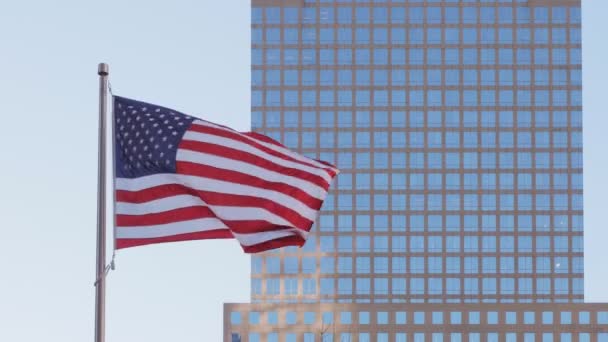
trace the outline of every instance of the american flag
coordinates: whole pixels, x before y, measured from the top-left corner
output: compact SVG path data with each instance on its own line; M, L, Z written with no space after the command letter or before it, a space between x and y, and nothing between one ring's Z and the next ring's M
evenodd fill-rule
M311 159L291 151L274 140L257 133L243 133L166 108L121 97L114 96L116 224L115 231L116 249L156 243L202 239L235 238L248 254L291 245L303 245L326 195L332 179L339 173L338 169L327 163Z

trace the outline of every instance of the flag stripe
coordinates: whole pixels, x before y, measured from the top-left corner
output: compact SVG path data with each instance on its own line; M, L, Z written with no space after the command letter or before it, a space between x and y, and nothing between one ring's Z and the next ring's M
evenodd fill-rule
M191 206L189 207L182 207L170 210L140 215L136 214L126 214L117 212L116 219L116 225L121 227L157 225L173 222L184 221L202 218L214 217L214 213L206 206ZM125 203L119 203L115 206L117 207L125 205Z
M299 230L295 229L286 229L281 231L259 232L260 233L243 234L233 233L234 237L244 246L250 246L262 243L267 242L274 239L278 239L289 236L298 236L305 239L307 235L307 232L303 232Z
M229 229L221 229L219 230L212 230L192 233L171 235L157 238L138 238L128 239L126 238L116 239L116 248L119 249L160 243L207 239L225 239L234 238ZM259 248L258 252L264 250ZM253 253L252 251L247 253Z
M181 221L157 225L143 225L135 227L126 227L116 226L116 234L117 238L154 238L180 234L192 233L204 231L223 229L228 229L228 227L217 218L212 217L210 218L203 218L185 221Z
M316 210L320 209L325 192L323 189L312 189L308 191L313 193L313 195L303 191L302 189L294 186L270 181L236 171L232 171L216 168L216 167L186 162L178 162L177 165L180 174L197 176L204 175L209 179L229 182L234 184L254 187L260 189L274 188L279 193L297 200L311 209ZM317 190L315 195L313 190ZM253 191L252 195L257 193Z
M226 206L232 208L237 212L239 208L248 207L257 208L273 215L280 217L289 222L289 225L304 230L310 230L313 220L302 217L299 213L281 204L273 202L267 199L248 196L221 194L223 193L198 191L184 187L184 193L175 192L176 196L164 196L157 199L150 199L147 189L139 192L127 192L121 191L116 207L119 214L138 215L142 215L173 210L179 208L179 203L172 197L178 197L183 200L183 207L201 205L213 207L215 206ZM236 217L226 216L225 220L242 220L245 216L239 216L236 213ZM144 201L139 198L139 194L149 199ZM161 193L154 188L153 195ZM171 184L171 188L179 187L180 185ZM268 217L257 217L254 219L268 219ZM149 209L145 207L151 204L154 208ZM141 211L137 208L142 208Z
M154 174L133 179L119 178L116 181L116 189L123 190L135 191L155 186L167 184L182 184L195 190L200 194L207 194L211 197L213 193L220 195L220 198L215 197L219 201L235 199L240 197L252 202L258 201L267 203L273 206L283 206L290 209L302 217L312 221L316 218L316 210L312 209L306 204L290 196L275 190L258 188L253 186L240 184L199 176L176 174ZM199 196L205 198L207 203L209 203L207 196Z
M247 253L257 253L269 250L287 246L303 246L306 240L298 235L292 235L267 241L256 245L248 246L243 246L243 250Z
M248 132L248 134L244 134L223 126L218 129L230 132L235 133L239 136L243 136L265 147L282 154L302 163L328 171L334 175L336 175L338 171L334 166L325 162L321 162L304 156L289 149L283 145L267 136L264 136L255 132ZM205 125L212 128L214 124L206 121L197 120L192 123L194 124Z
M292 224L279 216L274 214L263 208L255 207L208 205L198 197L187 195L177 195L156 200L144 203L131 203L117 202L116 207L116 211L118 215L140 216L141 221L151 220L153 225L161 223L155 221L155 215L162 213L166 215L173 215L172 211L183 209L189 209L206 208L207 210L198 212L199 217L216 217L221 220L237 221L246 216L250 220L262 220L278 226L289 226ZM192 212L177 212L182 215L197 215ZM188 203L188 207L181 207L182 203ZM176 216L181 219L181 216ZM122 224L118 223L119 227Z
M313 159L308 158L293 152L281 145L277 144L272 144L265 141L259 140L251 136L244 135L232 130L215 126L211 124L196 120L192 124L188 133L195 132L212 134L213 136L228 138L249 145L254 148L267 154L271 155L303 165L323 170L331 174L336 172L336 169L324 164L320 163Z
M265 179L273 179L274 181L301 187L307 189L308 187L325 189L329 187L329 183L322 177L297 168L287 167L268 161L252 154L228 147L214 144L195 141L185 140L180 144L177 156L177 161L189 161L207 165L214 165L220 168L235 170L245 170L250 174L258 176Z
M259 143L246 140L244 136L239 136L240 140L230 136L229 137L214 135L214 130L207 127L203 127L194 131L187 131L183 138L182 145L187 141L195 141L205 143L212 143L217 145L224 146L250 154L262 159L284 167L296 169L321 177L328 183L331 181L332 177L330 170L326 166L322 168L303 163L288 156L261 146L255 146L261 144ZM210 134L206 131L212 131Z

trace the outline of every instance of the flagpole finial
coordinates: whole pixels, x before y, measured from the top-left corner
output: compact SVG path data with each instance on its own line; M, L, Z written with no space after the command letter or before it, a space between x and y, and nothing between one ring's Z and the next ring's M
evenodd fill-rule
M109 73L109 65L106 63L99 63L98 66L98 75L103 76L107 76Z

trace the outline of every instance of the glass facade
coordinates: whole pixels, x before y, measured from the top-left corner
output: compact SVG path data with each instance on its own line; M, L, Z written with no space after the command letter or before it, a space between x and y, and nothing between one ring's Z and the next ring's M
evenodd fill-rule
M251 304L225 304L225 339L237 332L238 341L502 341L604 341L608 327L602 321L608 306L583 304L583 211L581 17L581 0L252 0L251 35L252 129L273 138L303 154L333 163L341 169L304 248L288 247L251 257Z
M232 331L232 340L245 341L326 342L330 341L343 342L357 341L362 342L405 342L409 341L432 342L458 342L462 341L475 342L500 342L593 341L608 342L608 305L588 304L573 304L569 306L550 304L511 304L498 306L490 304L412 304L407 306L390 304L372 306L363 304L352 305L346 304L306 304L278 308L271 304L250 304L243 307L238 304L227 304L225 308Z
M307 1L292 4L256 6L252 8L252 127L307 155L337 164L341 172L314 229L316 235L301 251L294 248L252 257L252 298L253 302L472 303L580 302L583 298L583 230L580 6L533 6L527 1Z

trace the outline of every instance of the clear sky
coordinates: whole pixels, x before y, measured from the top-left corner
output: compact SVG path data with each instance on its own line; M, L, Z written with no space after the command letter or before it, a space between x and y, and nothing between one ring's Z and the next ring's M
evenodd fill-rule
M1 1L0 9L0 205L0 341L93 341L95 251L98 78L96 72L98 62L109 62L114 93L170 107L242 130L249 130L249 0L212 1L179 0L169 1L33 1ZM107 342L221 341L223 302L247 302L249 295L249 260L235 241L199 241L136 248L118 252L116 270L108 277ZM608 0L583 0L584 105L586 301L608 302L608 229L605 218L608 189L608 113L604 104L608 95L608 49L606 45Z

